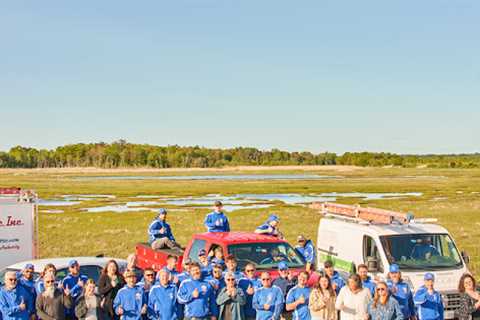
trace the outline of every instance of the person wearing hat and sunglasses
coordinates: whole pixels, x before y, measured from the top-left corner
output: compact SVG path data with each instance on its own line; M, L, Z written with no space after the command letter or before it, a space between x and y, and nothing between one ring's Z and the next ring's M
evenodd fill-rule
M267 235L277 237L281 239L283 239L283 235L280 231L279 229L280 219L277 215L273 214L271 214L265 223L259 226L255 229L255 233Z
M399 303L405 320L415 320L416 317L415 312L415 307L413 301L413 296L412 291L408 283L404 282L401 276L400 267L396 264L392 264L389 269L387 284L393 298Z
M32 301L35 301L37 296L36 292L34 276L34 265L30 263L27 263L21 272L17 273L18 284L22 285L31 295L32 297Z
M147 303L145 293L142 287L136 285L137 281L137 277L134 271L126 271L124 275L127 284L123 288L119 290L114 300L113 305L115 313L123 320L138 320L142 319L142 316L147 314Z
M417 290L413 298L414 303L417 307L419 320L444 320L444 308L442 299L440 293L434 289L434 282L435 278L433 273L426 273L424 276L424 285Z
M222 211L223 206L222 202L218 200L214 202L214 211L208 214L205 219L204 223L207 228L207 232L230 232L230 228L228 219L226 215Z
M1 318L4 320L29 320L34 314L35 309L33 300L29 292L22 286L18 285L16 271L7 271L4 276L5 285L0 290L0 308Z
M150 225L148 229L149 238L149 242L151 246L154 250L165 248L174 249L181 249L181 247L176 241L171 230L170 225L166 222L167 214L167 210L163 208L158 210L158 214L156 218Z
M297 242L298 244L295 249L303 256L306 262L306 271L310 273L310 272L315 270L315 265L316 255L315 248L312 241L310 239L306 239L306 237L300 234L297 238Z
M211 276L213 267L208 258L207 253L205 249L201 249L198 254L199 263L201 267L202 275L203 278L205 278L209 276Z
M80 266L77 260L70 260L68 264L69 269L69 273L62 281L62 287L64 290L67 289L69 290L74 303L71 308L66 308L66 319L75 319L75 304L76 298L80 296L83 291L84 285L89 278L85 275L80 275Z
M246 303L244 307L244 312L246 319L256 319L256 312L252 305L253 296L256 290L262 286L260 279L256 275L256 267L254 263L247 263L244 269L244 276L238 282L238 286L245 292L246 296Z

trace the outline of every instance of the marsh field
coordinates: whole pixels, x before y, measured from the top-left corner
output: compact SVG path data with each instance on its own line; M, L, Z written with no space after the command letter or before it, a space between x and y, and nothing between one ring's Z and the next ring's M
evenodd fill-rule
M277 213L281 219L281 230L292 244L298 235L303 234L312 239L316 239L320 213L307 207L308 201L325 200L348 204L359 204L413 213L417 217L433 217L451 232L460 250L466 250L471 258L470 269L478 275L480 270L480 169L372 168L315 166L311 167L245 167L221 169L156 170L140 169L101 170L97 169L0 169L0 187L16 186L36 190L41 200L39 219L40 257L95 255L101 254L123 258L132 252L136 243L147 239L147 228L155 214L155 209L162 207L169 209L168 219L178 242L186 245L192 233L204 232L203 220L214 200L219 199L225 202L232 230L252 231L267 218L270 213Z

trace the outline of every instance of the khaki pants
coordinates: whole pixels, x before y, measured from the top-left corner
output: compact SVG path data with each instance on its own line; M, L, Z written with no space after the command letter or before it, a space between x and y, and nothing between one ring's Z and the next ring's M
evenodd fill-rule
M180 247L176 242L164 237L165 238L156 239L156 240L152 242L151 247L155 250L167 248L171 249L180 248Z

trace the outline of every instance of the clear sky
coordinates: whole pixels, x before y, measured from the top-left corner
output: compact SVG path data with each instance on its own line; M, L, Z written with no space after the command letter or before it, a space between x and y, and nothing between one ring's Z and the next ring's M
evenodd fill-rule
M102 141L109 142L122 138L135 143L194 145L213 147L251 146L263 149L307 150L312 152L383 151L402 153L445 153L480 152L480 0L348 1L257 1L182 0L168 1L2 1L0 18L0 149L5 151L17 144L42 148L50 148L69 143Z

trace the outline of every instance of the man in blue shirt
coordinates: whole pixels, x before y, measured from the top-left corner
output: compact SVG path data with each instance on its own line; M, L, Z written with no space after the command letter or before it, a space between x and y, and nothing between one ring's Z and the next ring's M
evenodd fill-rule
M410 287L407 283L402 280L400 269L397 264L392 264L389 269L387 284L393 298L396 299L399 304L403 314L405 320L415 320L415 307L413 301L413 295Z
M176 269L178 258L177 256L172 255L168 255L167 260L167 264L162 270L168 271L169 275L169 281L176 285L178 284L179 286L179 281L178 277L179 273ZM157 276L157 282L160 275L159 273Z
M315 270L316 254L315 248L311 240L307 239L302 235L297 236L297 241L298 245L296 249L304 258L306 262L306 272L310 272Z
M71 298L73 302L72 307L66 310L66 317L72 319L75 317L75 304L76 298L82 294L84 285L88 279L88 277L84 275L80 275L80 267L79 263L75 260L71 260L68 265L69 269L69 273L62 281L62 287L65 291L65 289L69 289Z
M256 320L279 320L281 312L283 308L284 300L282 292L278 287L272 285L272 280L270 274L267 272L263 272L261 275L262 287L256 290L253 297L252 301L252 305L256 312Z
M208 214L205 219L204 223L207 228L207 232L230 232L230 228L228 219L226 215L222 212L223 204L219 201L215 201L214 206L214 211Z
M439 256L440 254L436 247L432 245L432 241L431 237L426 237L426 238L419 240L419 242L414 246L412 250L411 257L413 259L427 260L431 258L433 256Z
M420 287L415 294L413 300L418 309L418 316L419 320L444 320L444 308L442 299L440 293L434 289L434 275L431 273L426 273L424 276L424 286Z
M170 225L166 222L167 214L167 210L163 208L159 209L157 218L151 223L148 229L149 238L149 242L154 250L165 248L176 249L181 249L180 245L176 242L174 237L172 233Z
M0 289L0 312L3 320L29 320L31 316L35 311L34 301L33 301L30 293L22 286L17 284L17 279L16 272L12 271L9 271L5 273L4 279L5 283L4 287Z
M371 297L374 297L375 295L376 284L375 283L368 274L368 266L364 264L359 264L357 268L357 272L362 282L362 286L365 288L369 289L370 293L371 293Z
M268 235L276 237L283 238L282 234L279 230L279 226L280 220L278 216L274 214L271 214L265 223L261 225L256 228L255 233L260 234Z
M306 286L308 278L308 273L304 271L298 275L298 284L291 289L290 290L287 295L286 302L286 311L293 311L292 320L310 320L311 318L310 312L308 307L309 303L310 289Z
M190 319L194 318L197 320L202 320L209 319L214 320L216 319L215 315L218 314L218 307L216 304L213 288L208 282L202 279L200 265L197 263L192 263L190 267L191 278L183 281L180 286L177 296L177 300L179 303L184 305L184 314L185 318Z
M177 289L176 285L170 282L169 279L170 275L168 271L162 269L159 273L159 284L152 287L149 294L148 305L148 314L151 319L160 320L176 320L179 316L178 312L177 295Z
M17 275L17 280L18 284L23 286L31 295L32 297L32 301L36 301L36 297L37 295L36 291L34 277L33 279L34 273L34 265L30 263L28 265L27 263L21 273L19 272Z
M332 285L332 287L335 291L338 297L340 290L344 285L345 287L345 282L344 280L338 272L334 270L334 269L332 261L328 260L324 262L324 270L327 276L331 279Z
M225 259L226 269L224 273L224 277L226 273L229 272L233 273L238 284L238 280L243 277L243 275L241 271L237 270L237 266L238 264L236 259L235 256L231 255L228 255Z
M238 287L242 289L246 296L246 303L244 307L244 311L246 319L256 319L256 312L252 305L253 296L256 290L262 286L260 279L255 275L256 269L255 264L249 262L245 267L244 272L245 276L241 278L238 282Z
M146 298L144 293L143 288L136 285L136 276L135 272L131 271L126 271L124 275L127 284L123 288L119 290L114 300L113 305L116 314L121 317L122 320L138 320L142 319L142 316L147 314L147 309Z
M200 267L201 265L202 277L205 278L211 275L212 273L212 266L209 261L206 250L205 249L201 249L198 254L199 261Z

